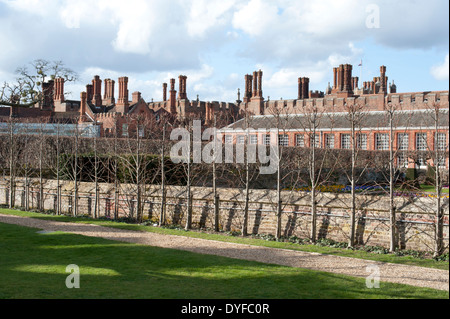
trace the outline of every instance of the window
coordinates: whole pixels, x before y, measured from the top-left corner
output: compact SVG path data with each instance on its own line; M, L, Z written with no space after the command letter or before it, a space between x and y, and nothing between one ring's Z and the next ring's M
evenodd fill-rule
M310 147L313 147L314 144L314 148L319 148L320 146L320 135L318 134L310 134Z
M447 148L446 134L444 133L438 133L436 134L437 146L437 150L441 151L445 151Z
M240 135L238 136L237 137L237 144L244 144L245 142L245 137L244 135Z
M289 146L289 136L286 134L279 134L278 137L278 145L281 146Z
M122 136L127 137L128 135L128 124L123 124L122 127Z
M265 136L264 134L264 145L270 145L271 143L271 136L270 134L266 134Z
M326 142L326 148L333 149L334 149L335 139L335 138L334 134L326 134L326 138L324 139L326 139L325 144Z
M423 156L419 156L418 160L417 158L417 163L418 165L424 167L422 166L426 166L426 161L424 157Z
M409 135L406 133L400 133L397 135L398 149L398 150L405 151L407 151L409 148Z
M438 166L445 166L445 163L446 155L442 153L444 152L448 149L447 142L446 134L444 133L436 133L436 141L438 153L438 161L437 159Z
M376 136L376 150L389 150L389 134L385 133L377 133Z
M233 136L231 135L225 135L225 144L232 144L233 142Z
M258 144L258 136L256 135L250 135L250 144L252 144L253 145Z
M357 134L357 147L362 150L367 150L367 134Z
M427 134L425 133L417 133L416 136L416 150L421 151L426 151L427 149Z
M438 161L438 166L442 166L441 167L445 166L445 159L446 159L445 155L439 155L438 158L437 163Z
M140 126L139 125L138 130L139 137L143 137L145 136L145 132L144 127Z
M304 141L304 135L302 134L296 134L295 137L295 145L300 147L304 147L305 146Z
M408 167L408 158L406 154L407 153L400 153L397 158L398 162L398 166L404 168Z
M351 147L351 135L349 134L341 134L341 148L344 149L350 149Z

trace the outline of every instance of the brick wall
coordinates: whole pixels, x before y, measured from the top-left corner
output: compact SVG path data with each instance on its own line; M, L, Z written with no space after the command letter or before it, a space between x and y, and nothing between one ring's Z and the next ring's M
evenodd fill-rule
M433 251L435 227L434 217L435 198L396 198L398 227L399 231L398 242L400 248L429 251ZM388 198L377 196L357 196L357 207L362 208L357 212L356 239L359 244L389 246L389 221ZM341 194L319 193L318 204L317 232L319 238L326 238L338 241L347 241L349 230L349 194ZM310 200L309 194L304 192L291 193L286 191L282 194L283 201L282 234L287 236L309 237L311 216L309 204ZM276 226L276 195L275 191L253 190L250 197L250 206L248 226L248 232L255 234L275 234ZM227 231L241 231L242 221L244 192L238 189L219 189L220 201L220 229ZM211 188L194 188L192 189L193 199L193 227L214 228L214 203ZM186 213L186 195L184 187L171 186L167 188L166 222L184 226ZM144 218L158 222L160 214L161 193L159 186L148 186L145 193ZM136 196L125 194L135 194L133 185L121 185L121 192L118 196L119 217L136 217ZM95 192L93 183L80 183L79 192L79 213L85 215L94 215L94 196ZM100 184L100 205L99 215L114 218L115 191L112 184ZM44 207L48 210L56 210L57 200L56 181L50 180L44 184ZM61 189L62 198L61 207L63 212L71 213L73 208L73 182L63 182ZM444 197L444 241L447 252L449 240L449 199ZM25 207L25 188L23 182L18 180L16 185L15 200L16 207ZM33 180L29 189L29 208L37 207L38 197L38 180ZM0 204L7 204L10 194L7 181L0 179Z

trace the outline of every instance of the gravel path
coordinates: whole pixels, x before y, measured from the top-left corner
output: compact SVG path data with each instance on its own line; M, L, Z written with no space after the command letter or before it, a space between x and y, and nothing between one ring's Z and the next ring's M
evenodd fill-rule
M177 236L108 228L96 225L68 223L49 221L17 216L0 214L0 223L14 224L41 229L45 231L60 231L94 237L101 237L107 239L153 246L189 251L197 253L208 254L280 265L316 270L365 278L370 275L374 266L379 267L380 281L398 283L449 291L449 271L413 266L386 263L350 258L288 250L253 246Z

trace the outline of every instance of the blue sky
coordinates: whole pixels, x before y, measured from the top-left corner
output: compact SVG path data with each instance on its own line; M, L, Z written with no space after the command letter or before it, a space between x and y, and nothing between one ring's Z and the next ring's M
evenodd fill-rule
M325 0L311 1L289 0L72 0L0 0L0 81L9 81L14 78L15 69L36 59L61 60L80 75L80 82L65 87L77 99L94 75L117 80L121 76L129 76L129 92L140 91L146 101L162 99L162 84L181 74L188 76L187 91L189 99L196 99L232 102L237 99L237 88L244 89L244 75L260 69L264 72L263 89L264 97L292 99L297 97L297 77L309 76L311 80L310 89L323 91L332 79L332 68L341 64L349 63L354 65L354 76L360 76L359 61L363 60L362 81L368 81L379 74L379 67L386 64L389 81L394 80L400 92L449 90L448 60L449 56L449 2L445 0L420 1L416 0Z

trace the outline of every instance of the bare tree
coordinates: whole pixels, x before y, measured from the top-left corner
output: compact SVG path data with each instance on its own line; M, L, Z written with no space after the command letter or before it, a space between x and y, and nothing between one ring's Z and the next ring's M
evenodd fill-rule
M423 114L423 123L430 123L423 130L422 137L418 137L417 148L424 150L421 155L423 161L428 160L428 167L430 178L434 172L432 183L435 189L434 193L435 203L434 211L435 215L434 256L439 256L443 254L445 250L444 239L444 210L446 205L448 212L448 204L444 205L442 200L443 174L446 169L445 164L448 159L449 146L448 139L448 126L449 124L448 109L444 109L438 102L429 102L427 110ZM430 132L434 138L427 138L427 132ZM448 176L448 167L447 174Z
M17 68L16 73L18 76L15 82L8 83L4 83L0 89L0 105L10 106L13 115L17 107L32 107L37 105L41 106L46 97L51 99L53 96L53 91L49 90L43 90L43 86L46 81L55 79L56 78L64 78L66 82L72 82L78 79L77 73L70 69L64 66L63 61L49 61L42 59L38 59L24 66Z
M166 130L167 122L165 121L164 120L162 132L161 149L161 196L160 217L160 223L159 221L160 226L165 225L166 215L166 181L165 158Z
M328 130L332 130L334 113L326 114L314 104L310 106L306 105L302 106L302 116L298 117L299 123L303 130L304 136L308 137L309 145L308 144L307 155L308 181L310 188L311 223L310 240L314 243L317 239L317 215L318 193L320 186L326 182L330 177L333 171L333 168L325 170L327 163L329 148L320 149L323 142L321 139L320 129L326 126ZM323 122L327 123L329 124L323 124ZM336 162L332 165L335 166Z
M350 220L350 228L349 241L348 243L349 247L353 247L355 243L356 214L357 207L356 204L356 186L361 176L364 172L367 166L358 175L356 171L358 161L358 157L361 146L361 126L366 114L363 111L365 105L356 101L354 104L347 103L346 107L346 119L349 124L351 129L350 134L351 162L350 174L348 174L346 169L341 170L346 174L351 186L351 197Z

